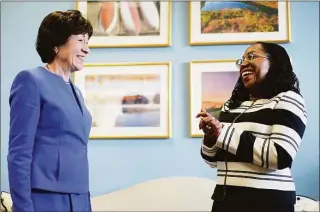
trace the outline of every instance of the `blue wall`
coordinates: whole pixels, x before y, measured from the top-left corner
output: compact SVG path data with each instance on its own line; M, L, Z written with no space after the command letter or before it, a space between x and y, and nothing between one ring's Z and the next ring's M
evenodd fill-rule
M247 45L213 46L192 47L188 46L188 3L182 2L173 2L172 48L112 49L92 49L87 62L115 62L172 61L172 139L166 140L96 140L90 141L89 152L91 183L91 188L93 195L99 195L151 179L169 176L195 176L211 178L215 179L216 171L209 168L202 160L199 154L201 140L188 138L188 66L189 60L222 59L233 59L241 56ZM284 45L292 57L294 68L300 80L302 93L306 99L308 116L308 127L293 168L293 173L297 186L297 193L310 196L319 199L319 68L319 7L317 2L291 2L292 42ZM1 137L1 190L8 190L8 181L6 163L9 113L8 100L10 86L14 77L21 69L34 67L42 63L34 48L35 39L38 27L43 17L53 10L63 10L75 8L75 2L61 2L57 1L53 3L35 2L1 2Z

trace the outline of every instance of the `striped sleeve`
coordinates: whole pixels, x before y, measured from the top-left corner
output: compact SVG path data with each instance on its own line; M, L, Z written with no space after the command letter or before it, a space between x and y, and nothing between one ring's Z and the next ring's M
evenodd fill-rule
M250 132L236 128L231 125L223 128L216 142L216 146L229 152L237 156L241 161L253 163L262 167L275 170L290 167L295 157L300 145L306 126L307 118L304 99L298 94L288 90L282 97L274 109L274 117L273 115L274 122L270 136L265 138L257 137Z
M212 137L207 135L204 135L201 146L201 156L206 163L211 167L214 168L218 165L216 163L217 161L216 157L218 149L220 148L215 145L216 141L217 140Z

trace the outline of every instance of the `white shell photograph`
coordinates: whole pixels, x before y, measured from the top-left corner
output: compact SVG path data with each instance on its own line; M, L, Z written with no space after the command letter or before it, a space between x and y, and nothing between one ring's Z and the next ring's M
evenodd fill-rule
M150 1L146 2L142 1L77 1L77 9L82 12L84 16L86 16L93 26L93 35L89 42L89 47L137 47L170 46L171 32L171 2Z

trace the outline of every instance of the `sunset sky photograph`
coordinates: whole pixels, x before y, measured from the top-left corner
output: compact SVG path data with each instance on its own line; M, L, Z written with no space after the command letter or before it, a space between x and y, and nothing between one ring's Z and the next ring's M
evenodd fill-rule
M202 103L207 102L207 103L211 102L213 104L222 104L229 98L237 80L239 76L239 73L234 71L227 72L223 71L225 72L203 72L202 75Z

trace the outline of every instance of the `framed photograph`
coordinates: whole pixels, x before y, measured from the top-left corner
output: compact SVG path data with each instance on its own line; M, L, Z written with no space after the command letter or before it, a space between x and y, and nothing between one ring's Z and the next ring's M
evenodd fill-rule
M140 47L171 46L171 2L153 1L95 1L77 0L77 10L81 11L84 16L90 21L93 26L93 35L89 42L89 47L93 48L116 47Z
M74 83L81 91L85 100L86 105L92 115L93 121L90 135L90 139L127 138L169 138L171 122L170 117L170 73L171 65L169 62L162 63L130 63L108 64L86 64L82 70L74 74Z
M214 117L219 118L220 113L223 105L231 96L233 90L238 79L240 75L238 70L235 65L235 60L213 60L211 61L193 61L189 63L190 91L189 103L190 107L190 137L202 137L203 135L202 130L199 130L199 123L200 119L196 118L196 114L198 114L203 107L207 112L211 113Z
M190 25L189 29L190 36L189 45L203 45L226 44L249 44L258 41L262 41L280 43L290 42L290 10L288 1L219 1L200 1L196 2L190 2L190 13L189 11Z

